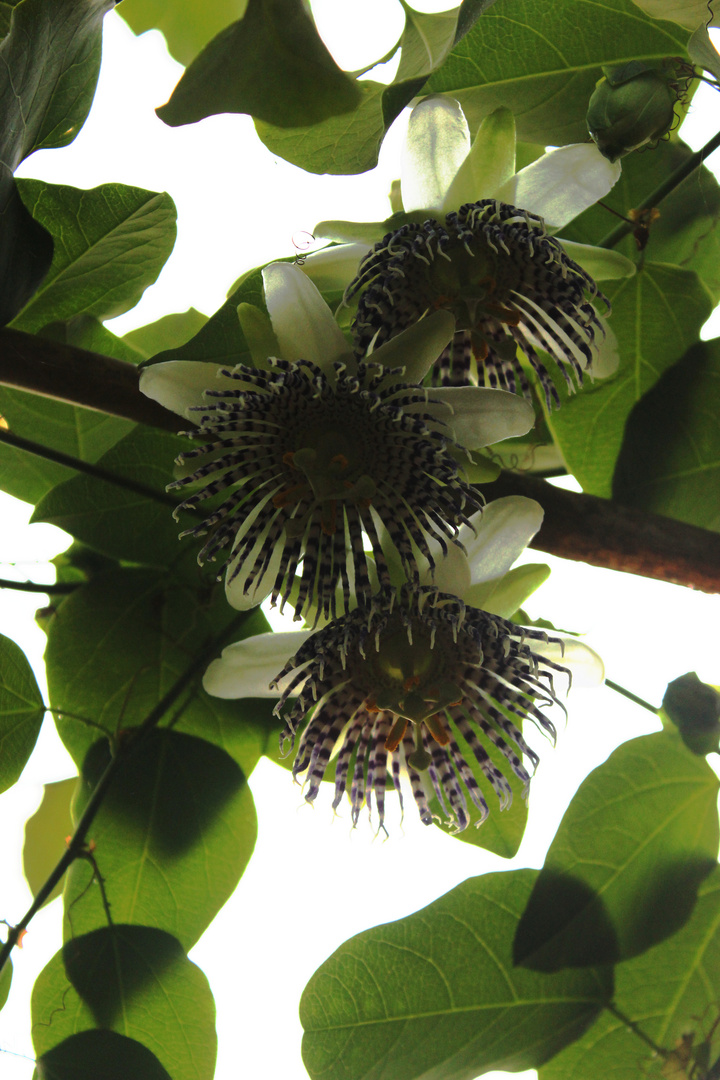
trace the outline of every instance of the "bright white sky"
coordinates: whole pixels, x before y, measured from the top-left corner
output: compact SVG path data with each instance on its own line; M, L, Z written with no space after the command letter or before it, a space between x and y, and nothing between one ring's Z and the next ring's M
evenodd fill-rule
M583 777L623 741L658 727L651 715L605 688L571 694L568 725L556 716L560 736L557 750L535 738L542 760L532 786L530 823L519 855L509 863L420 825L411 805L402 825L393 823L389 840L376 839L365 820L352 832L347 811L333 819L328 793L309 808L287 772L263 761L250 779L261 824L257 849L239 887L191 955L207 974L216 995L220 1044L216 1080L236 1080L238 1075L308 1080L301 1059L297 1006L304 984L323 960L348 937L370 926L404 916L437 898L470 875L540 865L567 803ZM311 177L269 154L255 136L249 117L217 116L187 128L168 129L154 115L153 108L167 100L181 72L155 31L135 39L116 13L107 16L103 67L94 108L82 132L69 148L36 154L21 166L20 174L87 188L110 180L171 192L179 210L177 247L160 277L133 311L113 322L119 334L191 305L209 314L223 302L227 288L247 268L293 252L292 238L324 218L378 219L387 215L387 191L398 170L402 119L387 141L378 170L354 178ZM677 587L550 558L553 578L527 605L530 614L582 632L604 658L609 677L651 701L660 702L667 681L691 669L712 683L720 683L717 649L720 600ZM41 800L41 784L73 774L73 765L49 724L18 786L0 797L1 917L16 922L32 900L21 874L21 824ZM0 1049L3 1080L30 1080L32 1069L28 998L34 978L61 943L61 907L57 900L34 920L21 953L16 951L12 996L0 1016ZM68 544L68 537L47 525L28 526L29 507L3 495L0 576L52 581L46 561ZM342 67L357 69L391 46L401 30L400 9L386 39L369 47L359 31L388 21L385 2L353 4L324 0L313 4L322 30ZM0 597L0 630L21 644L40 674L44 639L32 617L45 598L6 591ZM699 91L683 135L695 149L712 135L711 91ZM336 14L334 28L324 21Z

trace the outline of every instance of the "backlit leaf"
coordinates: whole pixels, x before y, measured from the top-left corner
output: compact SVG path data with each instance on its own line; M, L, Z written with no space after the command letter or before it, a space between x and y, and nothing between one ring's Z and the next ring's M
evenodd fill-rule
M700 888L696 907L690 920L679 932L642 955L616 966L614 1004L625 1017L638 1024L641 1030L658 1045L671 1052L684 1032L690 1032L696 1045L704 1040L717 1017L720 994L720 871L715 870ZM593 1026L578 1040L540 1070L540 1080L606 1080L610 1075L615 1080L661 1080L662 1063L617 1016L604 1011Z
M457 1080L471 1080L493 1069L516 1071L537 1067L582 1033L612 994L612 977L608 969L571 971L548 975L515 968L511 956L513 934L537 873L532 870L472 877L413 916L363 932L345 943L314 973L301 998L300 1015L304 1029L303 1060L313 1080Z
M121 184L106 184L87 190L35 180L18 181L24 203L35 219L44 225L53 236L55 248L52 264L42 286L13 322L13 327L35 333L48 323L66 320L82 314L104 319L120 315L136 304L147 287L152 284L172 251L176 232L176 212L171 196Z
M16 643L0 634L0 792L5 791L17 781L35 745L45 712L44 702L31 668L23 652Z
M684 54L689 34L675 23L656 21L641 13L631 0L608 0L600 5L591 0L498 0L482 16L423 87L426 93L447 93L460 101L473 132L482 120L499 106L508 106L515 114L519 139L556 145L587 140L585 115L589 99L602 72L601 67L628 59L651 60Z
M70 805L78 783L76 777L45 784L43 798L39 807L26 823L23 851L23 871L32 893L35 897L66 850L66 840L73 830ZM60 881L44 903L48 903L62 892L63 885Z
M615 962L638 955L680 929L691 915L700 883L714 867L718 848L718 779L704 759L692 754L675 733L663 732L637 738L622 745L580 785L560 824L519 925L513 953L516 961L537 970L554 971L567 966Z
M204 973L187 959L178 942L170 935L152 928L119 924L75 938L51 959L36 981L32 995L33 1039L37 1056L45 1055L72 1035L97 1028L113 1030L144 1045L175 1080L213 1080L216 1046L214 1002Z
M97 1080L101 1074L104 1080L155 1080L173 1080L153 1054L138 1042L111 1031L94 1029L73 1035L48 1051L37 1062L37 1080Z
M189 951L237 886L252 853L258 829L253 800L241 769L224 751L206 741L175 730L156 730L134 750L128 749L92 827L93 854L115 922L149 925L171 933ZM74 937L107 924L99 887L91 885L95 870L87 861L77 860L70 869L65 889L66 937ZM78 818L110 759L107 740L93 744L83 766L81 795L73 808ZM123 738L132 738L131 730Z

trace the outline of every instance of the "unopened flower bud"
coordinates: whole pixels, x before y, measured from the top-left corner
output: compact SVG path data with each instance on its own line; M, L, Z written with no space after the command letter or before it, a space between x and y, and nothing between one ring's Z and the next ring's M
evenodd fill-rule
M647 143L656 142L670 130L674 121L674 107L678 99L678 87L674 79L674 73L650 67L637 60L626 64L603 68L604 76L598 83L590 99L586 120L589 133L603 155L612 162Z

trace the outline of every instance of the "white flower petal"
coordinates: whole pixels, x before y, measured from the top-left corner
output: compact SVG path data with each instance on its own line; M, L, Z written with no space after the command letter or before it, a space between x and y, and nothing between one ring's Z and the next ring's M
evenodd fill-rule
M253 697L278 698L284 687L281 681L278 689L270 690L271 682L312 633L308 630L276 633L265 633L244 639L225 648L219 658L211 662L203 678L203 686L207 693L217 697L229 699Z
M282 545L276 545L272 553L267 569L246 591L247 584L252 581L257 556L267 541L264 533L256 543L253 549L235 573L237 560L230 560L226 574L225 585L226 598L232 607L238 610L248 610L260 604L271 592L281 565L283 550ZM253 508L244 520L235 538L235 549L240 544L245 534L263 510L265 501L260 501Z
M541 527L543 519L543 509L535 500L520 496L509 496L490 501L482 511L475 513L470 520L476 532L466 526L461 527L459 538L466 550L470 565L471 581L473 585L503 576L509 569Z
M448 419L443 412L442 418L447 422L453 438L458 445L471 450L495 443L507 438L525 435L535 424L535 414L531 403L526 399L510 392L481 387L465 386L461 387L444 387L431 390L431 401L435 400L452 409L452 414Z
M511 618L526 601L550 576L550 567L545 564L525 563L511 569L500 578L470 586L464 598L466 604L506 618Z
M602 685L605 677L604 663L597 652L576 637L552 630L547 633L563 640L564 648L551 642L546 643L533 641L528 642L533 651L571 670L573 688L590 688ZM564 689L559 684L559 679L556 679L556 691Z
M514 114L507 108L501 107L485 118L481 124L468 155L458 171L448 190L442 206L443 214L455 210L466 203L495 197L495 192L514 175L516 140Z
M205 405L204 391L211 389L236 389L237 385L232 379L218 375L219 367L213 363L194 361L165 361L146 367L140 371L139 388L147 397L158 402L166 408L187 419L192 419L192 413L187 412L189 408Z
M557 236L556 239L561 243L568 256L581 265L595 281L624 278L633 276L636 272L636 265L629 259L615 250L569 241Z
M619 348L616 336L612 328L604 317L598 316L605 331L605 338L599 343L597 354L593 359L592 370L593 377L608 378L618 370L620 360L619 353Z
M347 243L324 249L309 255L299 266L302 271L320 291L344 290L357 272L361 260L370 250L368 243ZM382 231L378 234L377 239L384 235Z
M569 145L550 152L520 171L496 191L498 199L541 216L549 228L556 229L560 228L609 192L621 175L620 162L612 164L603 157L594 143Z
M413 109L410 117L401 165L403 206L406 212L417 210L439 213L446 193L470 149L469 129L462 109L456 100L443 96L426 98Z
M375 352L371 353L372 361L387 367L403 366L405 370L405 381L412 383L421 383L431 366L438 358L453 336L455 329L455 316L446 311L438 311L414 324L384 344Z
M422 576L423 584L432 583L442 592L448 593L463 599L471 584L471 569L467 555L459 546L453 543L449 543L447 553L443 556L439 545L432 545L433 553L436 559L436 565L434 575L427 569Z
M333 362L349 352L348 345L328 306L310 279L296 265L285 263L274 263L264 268L262 272L267 307L280 347L282 358L289 361L304 359L314 362L327 373L331 371Z

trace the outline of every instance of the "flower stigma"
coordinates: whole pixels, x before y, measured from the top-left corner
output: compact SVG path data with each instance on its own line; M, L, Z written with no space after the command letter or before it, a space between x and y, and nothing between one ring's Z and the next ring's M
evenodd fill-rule
M560 242L549 235L540 216L493 199L483 199L446 215L444 224L430 217L421 224L409 222L380 240L366 256L345 293L346 300L359 296L353 330L356 353L363 356L435 310L449 310L456 319L456 333L433 367L432 382L448 386L474 382L530 396L528 378L518 354L518 348L540 382L548 405L560 403L557 390L537 348L551 355L571 391L582 384L584 373L592 374L592 362L605 332L591 301L600 300L610 312L610 303L587 272L566 254Z
M526 797L531 777L522 759L525 755L534 769L540 759L525 741L521 728L524 719L534 721L555 742L555 728L540 707L559 703L553 687L554 672L569 672L534 649L536 642L556 641L542 631L520 627L505 619L465 605L461 600L432 588L408 588L376 597L372 605L359 608L311 635L276 678L285 686L276 711L285 720L280 749L291 749L302 726L292 776L306 775L306 800L313 803L331 758L335 754L335 809L349 788L352 822L356 826L363 804L370 810L374 791L379 829L384 829L386 787L389 779L403 804L401 777L406 773L422 822L444 821L457 831L482 823L490 813L483 789L487 784L496 792L502 810L512 803L513 790L501 764L519 780Z

